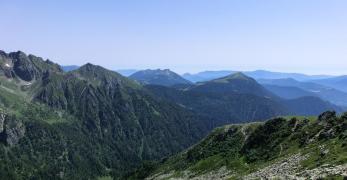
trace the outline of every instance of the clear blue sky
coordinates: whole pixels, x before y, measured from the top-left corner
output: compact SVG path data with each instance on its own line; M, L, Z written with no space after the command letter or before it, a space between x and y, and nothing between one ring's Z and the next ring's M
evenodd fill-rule
M311 74L347 74L347 0L341 0L126 0L120 1L112 0L61 0L57 1L37 0L0 0L0 48L8 52L19 50L44 57L64 65L73 64L81 65L87 62L101 65L111 69L138 68L169 68L178 72L225 69L236 70L246 70L263 69L290 72L301 72Z

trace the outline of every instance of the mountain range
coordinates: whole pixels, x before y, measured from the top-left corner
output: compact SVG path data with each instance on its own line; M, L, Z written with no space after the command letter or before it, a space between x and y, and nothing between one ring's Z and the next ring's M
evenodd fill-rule
M320 79L331 78L334 76L326 75L309 75L297 73L292 73L274 72L262 70L257 70L255 71L244 71L243 73L255 79L275 79L292 78L301 81L318 80ZM239 71L222 70L220 71L205 71L193 74L187 73L183 74L182 76L188 80L195 82L206 81L222 77L231 74L238 72Z
M214 128L232 123L247 123L259 121L256 126L250 125L229 125L221 131L215 141L215 131L206 138L212 137L212 141L203 140L201 148L219 154L221 150L229 148L231 154L223 154L230 162L242 166L236 162L243 159L246 163L267 161L289 153L286 148L292 143L318 135L328 133L329 138L344 138L345 118L336 116L333 112L322 114L318 120L310 123L293 120L285 120L278 116L289 115L317 115L324 111L331 110L340 113L342 108L323 100L318 96L301 96L290 98L283 98L244 73L234 73L204 82L192 83L170 70L148 70L135 73L129 78L118 73L90 63L81 66L63 67L49 60L45 60L34 55L28 55L21 51L8 53L0 50L0 179L88 179L109 178L120 179L137 177L136 171L141 174L141 164L148 162L164 162L163 166L175 171L177 166L185 169L196 163L208 166L214 162L210 152L206 154L200 150L200 146L189 155L188 161L184 158L167 166L165 158L176 154L185 150L200 141ZM269 153L271 148L282 149L280 155ZM288 134L292 128L298 128L298 133L293 135ZM279 117L265 123L261 121L274 117ZM214 142L218 143L221 137L220 146L214 147ZM157 168L151 166L151 172ZM240 133L245 136L240 139ZM222 140L227 136L227 141ZM204 147L206 143L211 145ZM246 168L247 172L253 172Z
M117 72L122 75L127 77L128 76L129 76L134 73L138 71L139 70L133 69L120 69L118 70L114 70ZM62 70L66 72L78 69L81 66L73 65L62 65L61 68L64 69Z
M304 82L311 82L320 85L328 87L347 93L347 76L343 75L344 76L322 75L309 75L298 73L291 73L275 72L263 70L256 70L254 71L243 71L244 74L257 80L268 79L274 80L275 79L293 79L297 81ZM220 70L222 71L205 71L193 74L191 73L185 73L180 77L194 83L198 82L207 81L219 78L235 73L240 71ZM137 72L142 71L146 70L128 69L119 69L115 71L127 77ZM80 66L72 65L70 66L62 66L63 71L69 71L77 69Z
M188 110L177 105L160 100L147 93L140 84L122 76L117 73L92 64L86 64L73 71L65 72L56 64L33 55L27 55L22 52L5 53L1 52L0 60L1 74L0 99L1 108L0 175L0 179L29 179L33 178L54 179L60 178L67 179L88 179L106 175L118 177L138 166L142 161L157 159L182 150L202 138L212 127L207 126L209 119L196 115Z
M345 76L341 76L335 77L322 79L312 80L312 82L313 82L324 85L335 88L336 89L338 89L342 91L347 92L347 76L343 75Z
M146 87L150 92L154 93L156 97L175 103L191 110L201 115L210 117L213 120L212 127L229 123L237 123L263 120L280 115L317 115L321 112L327 110L333 110L341 112L342 108L328 102L322 100L315 96L310 96L300 97L296 99L285 99L278 96L266 89L255 80L241 73L236 73L217 79L185 86L177 86L173 88L155 85L147 85Z
M275 94L281 97L290 99L295 98L306 96L314 96L319 97L324 100L328 101L334 104L342 106L347 106L347 93L337 89L331 88L333 87L323 85L313 82L301 82L291 78L285 79L259 79L258 82L262 84L269 90Z

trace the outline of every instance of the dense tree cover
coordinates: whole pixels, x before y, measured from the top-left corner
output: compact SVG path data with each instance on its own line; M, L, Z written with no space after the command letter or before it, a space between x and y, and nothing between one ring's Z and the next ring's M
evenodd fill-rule
M0 62L2 72L0 90L0 105L7 119L12 118L2 122L5 128L1 135L0 149L1 173L0 179L92 179L102 176L110 176L117 178L139 166L142 161L158 159L182 150L202 138L210 129L206 122L208 118L196 115L188 110L177 105L163 101L149 95L139 84L116 73L94 65L88 64L70 72L63 72L59 66L31 55L27 56L21 52L11 54L1 53ZM8 144L13 141L17 143ZM21 132L25 132L23 137ZM9 123L15 124L10 126Z
M267 98L257 96L252 94L234 93L223 94L207 92L201 92L186 90L180 90L158 86L151 85L145 87L155 96L176 103L190 109L199 114L209 117L214 120L210 122L213 127L233 123L247 122L263 120L272 117L288 113L285 107L279 103Z

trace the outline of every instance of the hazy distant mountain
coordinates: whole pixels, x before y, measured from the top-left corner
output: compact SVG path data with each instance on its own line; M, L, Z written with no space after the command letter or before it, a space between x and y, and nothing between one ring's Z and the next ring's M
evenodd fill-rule
M152 70L148 69L149 70L145 70L139 71L128 77L135 80L136 80L144 84L150 84L167 86L171 86L179 84L192 84L191 82L183 78L179 75L172 71L171 71L168 69L161 70L161 69Z
M120 69L118 70L114 70L124 76L128 77L129 76L133 74L138 71L140 70L134 69Z
M321 98L317 97L309 96L304 96L306 97L302 97L294 99L286 100L284 104L289 110L290 112L294 112L295 115L303 115L301 116L316 115L320 113L318 112L331 111L343 112L343 109L340 107L323 100Z
M252 94L260 97L273 98L274 98L273 94L271 93L262 86L256 82L253 78L249 77L242 73L238 72L224 77L208 81L198 83L194 86L189 89L193 91L205 92L223 94L229 94L233 93L244 94Z
M64 66L61 66L61 67L65 73L66 72L67 72L75 70L79 68L79 66L75 65L68 65Z
M287 86L282 86L266 84L263 84L264 87L276 95L283 98L288 99L293 99L302 97L307 96L317 96L317 95L313 93L302 89L297 87Z
M324 78L332 77L333 76L323 75L308 75L297 73L290 73L274 72L262 70L258 70L254 71L248 71L242 72L245 74L255 79L274 79L287 78L291 78L302 81L303 80L323 79ZM218 78L229 75L236 72L237 71L233 71L224 70L220 71L205 71L194 74L190 74L190 73L183 74L183 77L193 82L206 81Z
M263 70L257 70L255 71L249 71L245 72L245 74L256 79L275 79L288 78L292 78L296 80L302 81L305 80L319 79L331 77L333 76L325 75L309 75L298 73L288 73L278 72L274 72Z
M257 81L262 84L268 84L282 86L290 86L297 87L310 91L320 91L324 89L333 89L330 87L324 86L316 83L310 82L304 82L296 80L292 78L283 78L281 79L258 79Z
M290 113L286 106L282 104L281 99L264 88L253 79L241 73L236 73L224 77L183 87L173 88L168 88L160 86L145 86L157 96L175 103L192 110L197 113L209 117L213 119L212 126L221 125L228 123L233 123L248 122L256 120L263 120L267 118Z
M309 93L312 96L320 97L322 99L330 102L337 105L343 106L347 106L347 93L336 89L319 84L311 82L301 82L291 78L286 78L288 79L259 79L258 82L264 85L269 90L277 95L282 97L285 98L290 98L307 96Z
M234 71L230 71L224 70L226 71L205 71L194 74L188 73L183 74L182 76L186 79L191 81L192 82L197 82L206 81L219 78L222 77L235 73Z
M341 76L330 78L316 80L312 80L312 82L313 82L324 85L329 86L342 91L347 92L347 76L345 75L346 76Z
M316 115L323 111L330 110L343 111L340 107L325 101L317 96L321 96L335 102L340 103L346 102L338 98L344 98L347 102L347 94L342 93L335 90L331 90L331 87L327 90L323 88L319 91L312 91L318 93L317 95L308 93L305 95L303 91L301 96L288 100L281 99L273 93L265 88L252 78L249 77L242 73L235 73L235 74L209 81L198 83L190 88L189 89L193 91L207 92L211 93L226 94L231 93L250 94L255 95L259 97L264 97L280 103L282 105L286 106L288 111L294 114L299 115ZM312 83L302 83L304 84L315 85ZM288 80L296 82L301 83L291 79Z
M188 86L182 86L175 89L161 86L146 86L155 96L173 102L204 116L208 116L213 119L213 126L218 125L222 125L228 123L232 123L247 122L257 120L261 120L280 115L293 115L297 114L304 115L316 115L325 110L336 110L340 112L341 108L324 101L316 97L307 97L287 100L277 96L263 87L252 78L248 77L242 73L237 73L225 77L209 81L199 83ZM312 105L309 103L315 103L316 105Z

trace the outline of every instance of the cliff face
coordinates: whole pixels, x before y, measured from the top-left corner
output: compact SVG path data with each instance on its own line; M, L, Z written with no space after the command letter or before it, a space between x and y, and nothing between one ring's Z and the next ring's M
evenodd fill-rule
M20 51L16 52L13 52L8 54L2 51L0 53L0 72L8 78L16 78L20 80L29 81L37 80L41 78L44 72L51 71L62 72L62 70L59 65L47 60L44 61L42 58L34 56L35 55L27 55L24 53Z
M23 123L15 118L9 116L2 111L0 111L0 137L1 141L7 145L12 146L16 145L19 141L25 134L25 127Z

